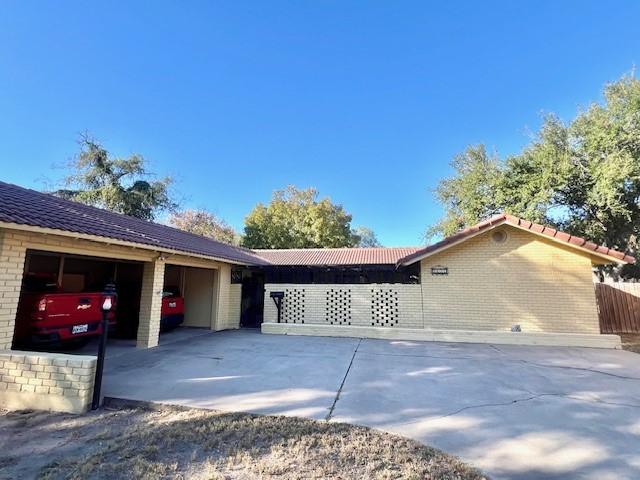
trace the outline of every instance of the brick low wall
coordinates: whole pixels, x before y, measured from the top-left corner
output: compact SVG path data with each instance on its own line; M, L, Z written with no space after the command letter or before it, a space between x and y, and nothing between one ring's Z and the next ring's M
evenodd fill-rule
M380 327L424 328L422 308L421 286L409 284L265 284L264 322L271 323L277 322L277 310L270 296L271 291L285 291L282 309L282 323L291 323L330 325Z
M91 403L96 367L96 357L52 353L9 351L0 351L0 408L11 410L32 409L79 413L85 412Z

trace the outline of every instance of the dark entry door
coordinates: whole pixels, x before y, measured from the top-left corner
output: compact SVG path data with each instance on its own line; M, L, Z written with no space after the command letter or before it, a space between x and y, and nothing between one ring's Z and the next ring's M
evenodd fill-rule
M264 274L257 272L252 272L250 276L243 277L242 282L241 322L241 327L248 328L259 328L263 321L264 293Z

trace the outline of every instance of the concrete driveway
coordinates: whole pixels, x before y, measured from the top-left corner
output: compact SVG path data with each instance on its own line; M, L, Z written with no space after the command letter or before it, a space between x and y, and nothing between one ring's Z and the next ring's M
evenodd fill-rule
M236 331L213 333L201 330L182 329L163 336L159 347L151 350L136 350L127 345L111 345L104 388L107 396L225 410L300 416L366 425L410 437L457 455L480 468L494 478L525 478L640 479L640 355L622 351L575 348L504 346L259 335L257 331Z

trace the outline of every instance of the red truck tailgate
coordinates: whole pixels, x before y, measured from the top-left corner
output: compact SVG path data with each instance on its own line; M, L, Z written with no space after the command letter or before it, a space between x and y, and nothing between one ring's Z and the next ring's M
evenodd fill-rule
M163 297L162 302L161 314L165 315L184 314L184 298L175 296L177 297Z
M34 341L65 341L80 337L96 336L102 333L101 321L102 317L101 307L105 296L101 293L53 293L40 295L31 314L31 336ZM115 312L111 311L108 318L111 325L115 323Z
M38 322L46 322L47 326L65 326L74 325L82 323L91 323L101 320L101 303L104 296L100 293L82 293L84 294L70 293L66 294L56 293L41 296L40 303L45 302L45 307L43 311L41 304L36 307L36 312L34 312L34 319Z

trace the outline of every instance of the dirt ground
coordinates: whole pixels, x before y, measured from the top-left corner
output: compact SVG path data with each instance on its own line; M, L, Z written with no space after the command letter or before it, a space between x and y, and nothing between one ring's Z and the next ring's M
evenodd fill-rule
M640 334L621 334L622 346L624 350L631 351L636 353L640 353Z
M485 478L482 474L453 457L410 440L366 428L287 417L261 416L246 414L224 414L206 410L167 407L153 408L142 406L123 405L104 409L81 416L38 412L0 412L0 479L83 479L87 478L194 479L312 479L328 478L351 479L371 478L382 479L452 479L477 480Z

